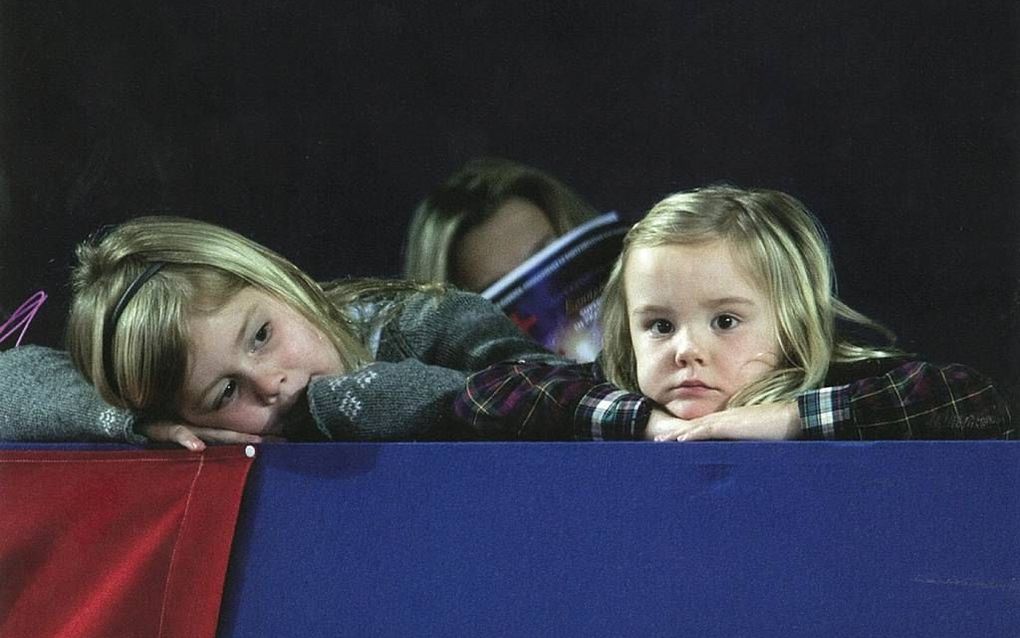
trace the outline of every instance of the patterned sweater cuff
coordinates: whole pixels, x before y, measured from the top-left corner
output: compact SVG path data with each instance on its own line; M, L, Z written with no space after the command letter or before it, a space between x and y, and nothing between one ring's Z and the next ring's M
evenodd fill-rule
M582 397L575 412L575 438L579 440L630 440L641 439L647 425L650 413L650 403L648 399L639 394L624 391L613 385L608 383L595 386Z
M838 432L851 422L851 414L848 385L843 386L828 387L806 392L797 397L798 407L803 427L803 435L805 439L826 440L834 440Z

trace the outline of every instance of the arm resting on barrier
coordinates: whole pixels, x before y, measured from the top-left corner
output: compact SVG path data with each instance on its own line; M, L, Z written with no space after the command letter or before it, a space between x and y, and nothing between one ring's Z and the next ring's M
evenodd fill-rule
M707 416L677 430L674 438L769 439L798 438L841 440L884 439L1011 438L1009 407L989 380L978 372L960 364L938 365L923 362L891 360L884 367L896 366L880 375L862 378L851 383L809 391L797 396L796 405L744 406ZM595 364L557 365L521 361L499 364L469 377L465 391L455 400L455 414L476 429L511 428L526 435L521 438L596 440L645 438L653 403L641 395L624 391L606 382Z
M107 404L89 382L75 369L66 352L36 345L24 345L0 352L0 386L2 390L0 401L0 441L86 441L144 443L145 439L134 431L135 418L130 411Z

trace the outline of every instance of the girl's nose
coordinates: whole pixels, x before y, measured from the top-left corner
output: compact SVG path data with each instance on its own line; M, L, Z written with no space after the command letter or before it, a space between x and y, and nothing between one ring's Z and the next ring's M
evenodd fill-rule
M252 386L256 394L265 404L273 404L278 400L282 386L286 378L282 372L270 370L261 370L254 373L251 377Z
M675 362L678 367L685 367L695 364L704 365L703 353L697 337L692 330L686 328L682 328L677 330L674 336L675 346Z

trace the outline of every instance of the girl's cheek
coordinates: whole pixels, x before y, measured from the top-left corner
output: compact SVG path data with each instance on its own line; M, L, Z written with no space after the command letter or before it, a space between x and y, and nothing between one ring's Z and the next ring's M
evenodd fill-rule
M648 396L652 396L655 390L652 386L650 376L647 371L642 372L642 368L638 367L638 388L641 394Z

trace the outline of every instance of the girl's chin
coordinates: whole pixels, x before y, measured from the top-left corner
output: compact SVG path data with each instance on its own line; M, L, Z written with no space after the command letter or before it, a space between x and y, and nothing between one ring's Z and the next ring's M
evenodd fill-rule
M722 410L725 405L716 400L676 400L669 403L666 406L667 411L679 418L685 420L692 420Z

